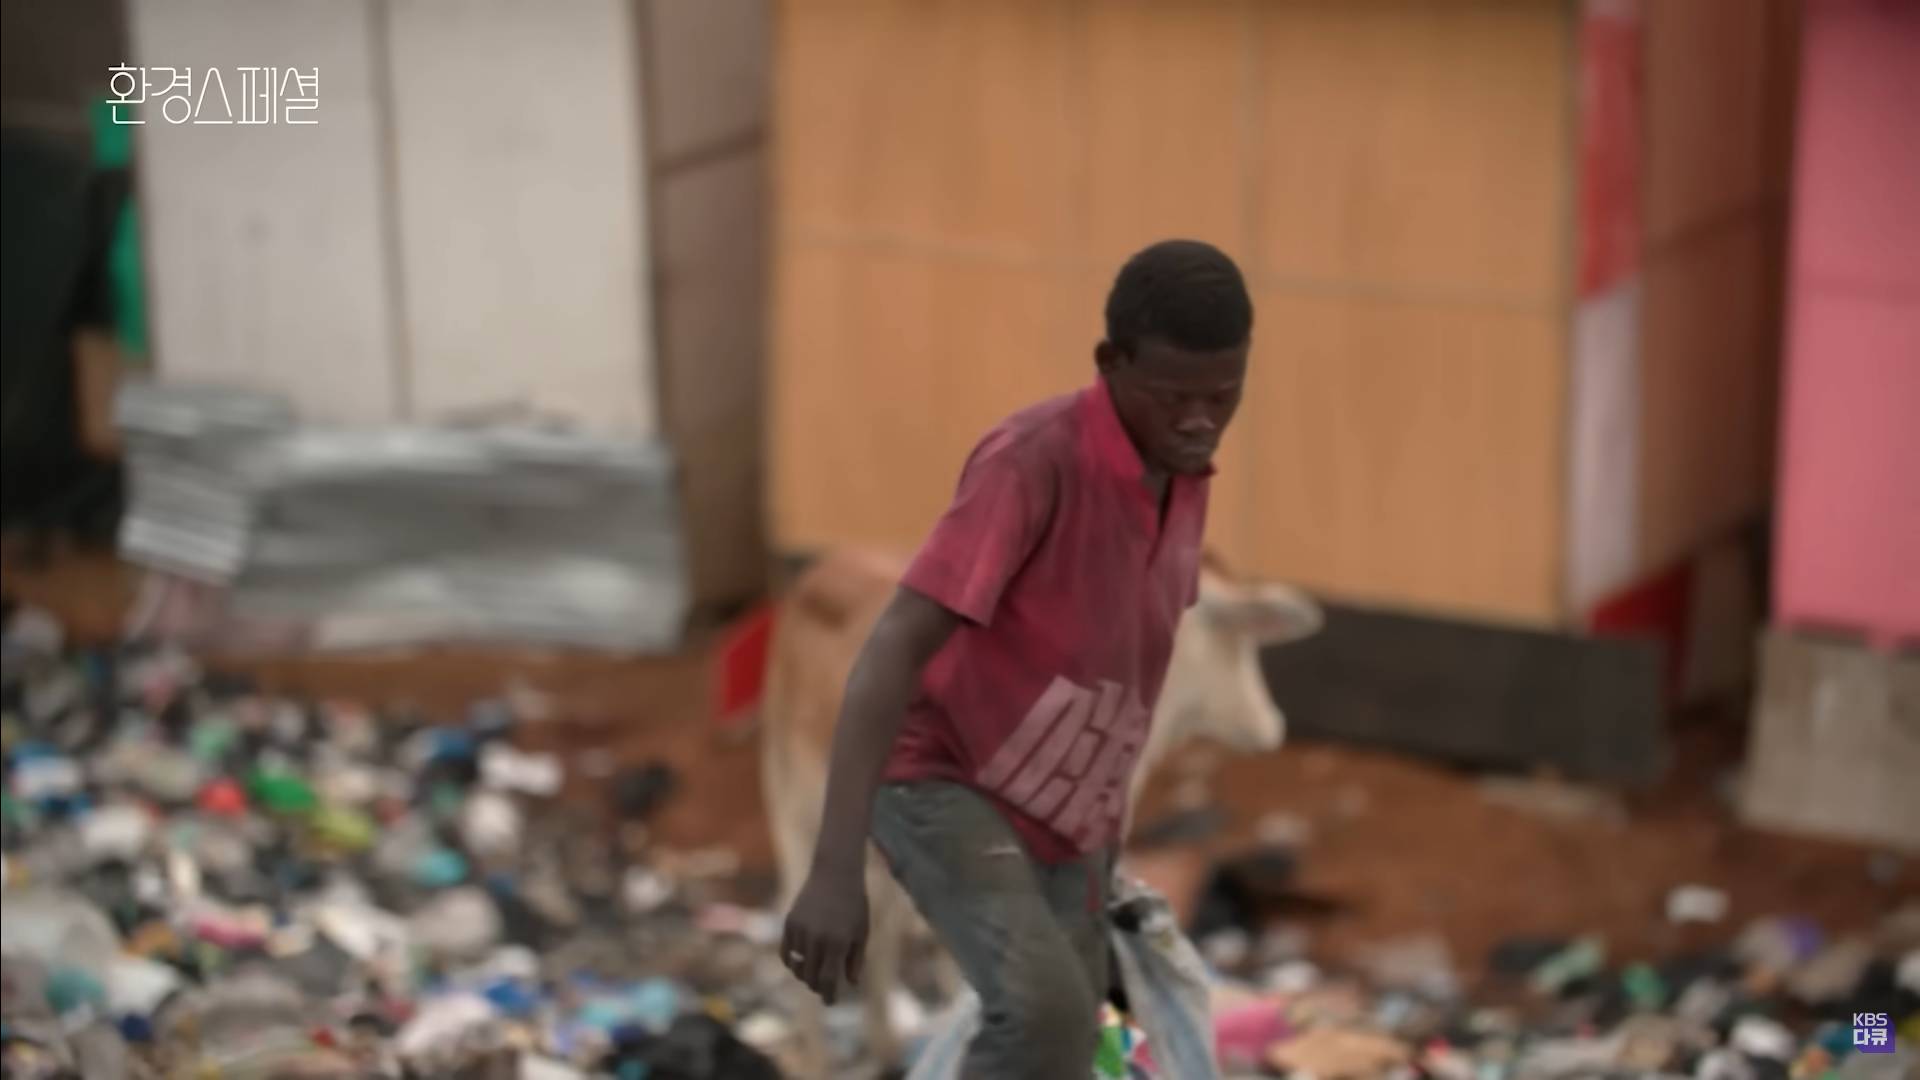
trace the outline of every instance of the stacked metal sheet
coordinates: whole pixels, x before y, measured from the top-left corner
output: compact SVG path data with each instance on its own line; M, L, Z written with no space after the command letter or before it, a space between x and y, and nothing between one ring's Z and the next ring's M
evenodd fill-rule
M123 555L155 569L227 586L234 617L306 625L317 648L346 648L440 642L524 642L637 651L659 651L678 645L690 598L671 453L660 444L614 440L529 426L352 430L300 425L283 403L261 395L137 384L124 391L118 413L128 441L133 494L122 530Z
M265 394L223 388L173 386L154 383L128 383L116 398L116 419L125 443L130 490L128 510L121 524L121 550L129 560L206 583L227 584L242 570L256 509L251 468L261 447L298 429L293 409L284 401Z

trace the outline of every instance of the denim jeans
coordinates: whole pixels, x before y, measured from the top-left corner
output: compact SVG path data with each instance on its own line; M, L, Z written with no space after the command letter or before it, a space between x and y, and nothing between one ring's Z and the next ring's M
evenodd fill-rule
M1098 1009L1108 991L1109 940L1104 911L1112 857L1106 851L1054 866L1036 862L1001 812L985 796L957 783L923 781L882 786L875 798L871 835L895 876L981 1000L981 1026L968 1048L963 1075L970 1080L1055 1080L1090 1076L1098 1041Z

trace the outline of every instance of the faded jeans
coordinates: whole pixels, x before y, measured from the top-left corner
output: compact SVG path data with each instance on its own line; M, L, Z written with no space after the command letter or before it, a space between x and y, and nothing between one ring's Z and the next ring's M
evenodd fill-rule
M989 799L964 786L946 782L922 781L883 786L876 794L871 834L894 874L981 1000L981 1028L968 1047L963 1075L970 1080L1052 1080L1090 1076L1098 1043L1098 1010L1109 988L1109 943L1105 912L1112 854L1103 852L1058 865L1042 864L1031 857L1015 831Z

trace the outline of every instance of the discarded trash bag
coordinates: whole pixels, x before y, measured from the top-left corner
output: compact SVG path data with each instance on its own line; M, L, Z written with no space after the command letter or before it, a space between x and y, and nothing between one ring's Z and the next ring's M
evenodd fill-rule
M1164 897L1136 880L1116 878L1113 883L1111 914L1115 928L1111 935L1133 1021L1146 1033L1148 1049L1164 1076L1209 1078L1219 1076L1210 1011L1211 981L1205 964L1194 945L1181 932L1177 917Z
M1128 1000L1132 1022L1146 1034L1144 1044L1155 1062L1155 1075L1182 1080L1214 1080L1219 1077L1209 1009L1209 981L1203 959L1178 927L1178 922L1165 898L1142 883L1116 876L1109 908L1110 938ZM969 990L935 1022L934 1033L909 1072L906 1080L959 1080L966 1049L979 1026L979 999Z

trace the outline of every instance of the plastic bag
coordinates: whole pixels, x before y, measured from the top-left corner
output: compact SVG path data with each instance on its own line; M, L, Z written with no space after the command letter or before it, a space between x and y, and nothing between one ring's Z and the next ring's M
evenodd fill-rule
M1115 878L1109 911L1110 937L1128 999L1131 1024L1145 1035L1140 1043L1152 1053L1153 1071L1145 1075L1195 1080L1216 1080L1219 1075L1211 1027L1209 980L1204 960L1178 927L1177 920L1164 897L1137 881ZM958 1080L968 1043L979 1028L979 999L970 990L947 1009L935 1023L933 1036L915 1062L906 1080ZM1111 1054L1102 1056L1107 1072L1097 1063L1093 1076L1102 1080L1118 1075L1143 1074L1130 1035L1120 1035L1133 1060L1128 1074L1112 1072ZM1105 1042L1127 1030L1110 1024L1101 1036Z

